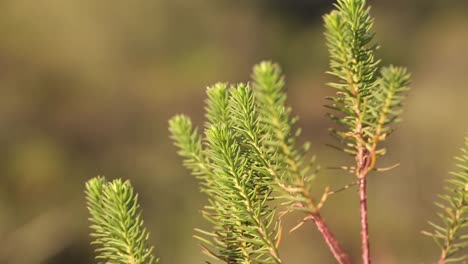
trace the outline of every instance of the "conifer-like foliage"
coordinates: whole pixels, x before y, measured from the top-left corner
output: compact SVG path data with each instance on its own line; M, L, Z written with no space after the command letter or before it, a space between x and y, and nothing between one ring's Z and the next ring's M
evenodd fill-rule
M361 157L361 163L354 171L362 176L374 168L377 155L386 153L384 149L379 149L378 143L386 139L393 128L394 123L398 122L405 91L407 93L410 77L405 68L390 66L382 68L378 75L380 60L374 58L378 45L373 42L374 32L372 32L373 20L365 0L338 0L334 11L324 17L326 29L326 37L330 55L330 69L329 73L337 77L338 81L328 84L337 90L336 95L328 98L331 102L327 107L333 111L328 116L340 125L340 129L332 129L332 133L343 143L342 150L356 157Z
M337 0L336 9L324 17L327 43L330 55L330 74L336 77L337 81L328 84L336 90L336 95L328 98L331 103L327 106L331 111L328 116L337 123L340 128L330 130L342 145L333 147L353 156L355 160L355 165L341 167L356 176L359 189L361 224L362 259L365 264L371 264L367 216L367 177L376 167L378 157L385 154L385 149L380 147L380 142L384 141L392 131L395 123L399 120L404 93L408 91L410 77L406 69L392 66L382 68L378 75L380 60L375 58L375 52L378 48L377 44L373 43L374 31L372 33L373 19L370 15L370 9L365 0Z
M314 157L306 158L310 145L307 141L300 149L296 147L297 138L300 134L301 130L294 130L294 126L298 118L291 116L291 108L286 105L287 98L284 86L285 86L280 67L269 62L262 62L254 67L253 74L253 83L259 111L259 121L260 125L263 129L258 136L263 140L259 141L250 140L249 144L252 149L257 151L258 155L256 156L259 162L267 168L273 176L277 184L277 190L285 196L285 202L291 205L290 209L304 211L309 213L318 212L318 206L310 196L310 190L312 182L316 175L317 169L314 161Z
M153 247L149 247L147 243L149 235L143 225L137 197L129 181L115 180L111 182L107 182L104 177L97 177L90 180L86 183L86 196L88 209L91 216L89 219L92 223L91 227L93 231L91 235L95 240L91 243L98 246L96 259L101 263L116 264L150 264L159 262L153 257Z
M272 198L272 178L270 173L262 168L254 157L253 151L246 146L252 141L259 142L258 114L256 108L252 89L248 85L242 84L230 87L226 84L220 83L208 88L207 93L205 135L203 139L192 126L190 119L182 114L170 120L170 128L172 136L180 150L179 154L185 158L184 164L201 180L201 190L208 195L209 203L203 212L203 216L213 224L213 229L209 231L198 230L197 238L201 240L204 245L205 252L228 263L281 263L277 248L279 231L273 208L268 203Z
M256 153L255 157L270 173L274 181L275 188L283 203L288 206L286 211L299 211L305 213L304 219L293 230L299 227L306 221L313 221L321 234L338 263L350 263L349 258L323 220L320 211L330 193L326 189L319 199L314 199L311 189L318 170L314 156L308 158L308 152L310 145L307 141L302 147L298 148L296 143L301 131L300 129L294 130L294 126L297 121L297 117L291 117L291 108L286 105L287 98L284 87L285 83L279 66L268 62L262 62L254 67L253 79L259 114L259 123L263 129L260 134L261 141L257 142L253 140L248 141L251 149Z
M465 147L461 149L461 155L456 158L457 164L456 166L457 170L451 173L452 177L447 180L446 193L440 196L441 201L434 204L441 210L438 214L440 220L440 224L429 222L434 231L431 232L423 231L424 234L432 237L441 250L439 264L450 263L459 263L468 258L468 254L466 250L468 247L468 137L465 140Z
M284 89L284 82L279 66L269 62L262 62L254 67L252 88L247 84L231 85L219 83L207 89L205 134L203 138L187 116L179 115L170 120L169 127L173 138L186 167L201 181L201 191L208 195L209 205L205 207L203 214L213 225L213 230L209 231L198 230L197 238L203 241L205 252L228 263L280 263L278 248L281 232L279 217L272 206L271 201L276 200L287 206L285 212L295 210L306 213L304 219L316 222L331 248L338 252L339 258L348 259L320 217L319 210L325 199L326 195L318 201L312 198L310 191L316 172L315 164L307 154L309 143L298 149L295 142L301 131L293 129L296 119L291 117L291 108L286 106L286 95Z
M350 184L333 192L327 187L323 193L313 193L313 182L318 172L314 157L309 154L309 144L297 145L300 129L295 128L297 119L286 102L285 82L279 65L264 61L254 66L251 83L234 85L219 83L207 88L205 123L202 129L195 128L190 118L184 115L176 115L169 122L169 130L185 166L199 181L201 190L207 197L207 203L201 214L212 226L206 230L196 229L195 237L200 241L204 252L217 260L230 264L283 264L279 251L282 233L281 218L291 211L301 212L303 219L293 230L307 221L313 222L338 263L347 264L352 263L321 216L321 209L328 197L358 184L362 253L362 263L371 264L371 259L367 217L367 202L366 181L371 172L382 171L392 168L377 168L377 159L387 152L381 145L393 131L400 117L404 98L409 89L410 76L404 68L392 66L380 67L380 60L374 56L378 46L374 43L373 22L366 0L337 0L333 11L324 17L327 44L330 56L330 73L336 79L328 85L335 89L335 95L328 98L329 117L338 124L330 132L340 142L335 148L354 157L354 164L338 167L355 176ZM152 255L153 248L147 245L148 233L143 226L136 194L128 181L116 180L110 183L100 176L86 183L86 193L92 224L94 243L99 246L97 259L102 263L141 264L158 262ZM468 246L468 215L468 137L455 172L440 203L435 204L442 209L439 214L442 224L429 223L435 230L423 233L432 237L442 250L439 263L459 262L467 257L460 252Z

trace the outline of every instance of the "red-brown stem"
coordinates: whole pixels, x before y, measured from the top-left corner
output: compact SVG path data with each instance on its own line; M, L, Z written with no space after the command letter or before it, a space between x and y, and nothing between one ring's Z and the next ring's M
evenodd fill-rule
M310 216L316 225L320 233L321 233L329 248L336 260L339 264L351 264L351 262L348 256L341 247L339 243L336 239L333 234L324 221L320 214L320 213L317 212L310 215Z
M366 177L362 177L364 178L359 179L359 187L360 207L361 229L362 254L362 256L363 264L370 264L371 262L370 254L369 235L368 231L367 208L367 194L366 189L367 185L366 181Z
M445 264L446 262L447 254L449 245L445 245L445 247L442 251L439 259L437 263L440 264Z
M441 255L440 260L439 258L438 264L445 264L445 256L443 255Z
M367 181L366 177L369 172L375 164L376 158L374 149L370 152L368 151L363 143L363 135L362 124L359 118L357 124L357 128L356 132L357 138L357 148L358 152L356 158L357 166L356 175L358 179L359 183L360 212L361 233L361 237L362 257L363 264L371 264L370 250L369 237L368 227L367 210ZM356 107L356 112L358 117L360 116L360 112L358 107ZM377 145L375 143L374 147Z

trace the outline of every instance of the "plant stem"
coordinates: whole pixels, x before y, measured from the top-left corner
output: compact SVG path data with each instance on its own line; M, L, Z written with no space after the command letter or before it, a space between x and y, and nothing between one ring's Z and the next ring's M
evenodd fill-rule
M301 192L303 196L306 200L306 204L302 206L308 207L311 211L309 218L315 223L317 228L326 242L330 250L339 264L351 264L349 257L342 248L337 240L321 216L319 211L312 198L303 184L300 185ZM263 165L267 167L269 172L277 182L280 178L277 172L268 160L262 151L257 141L253 140L251 145L261 159ZM302 177L297 169L296 163L291 159L289 159L289 162L295 170L294 171L301 179ZM285 147L285 152L289 153L289 149ZM276 254L272 254L277 257L277 251ZM277 184L280 186L283 184Z
M438 262L438 264L445 264L445 254L443 253L440 258Z
M370 264L371 262L370 254L369 235L368 231L367 208L367 189L366 191L367 184L365 176L364 178L359 179L359 187L360 207L361 229L362 254L362 259L364 264Z
M341 247L339 243L336 239L333 234L324 221L319 212L317 212L310 215L311 219L313 220L317 227L317 228L322 235L334 257L339 264L351 264L351 262L348 256Z
M362 258L363 264L371 264L370 249L368 226L367 211L367 176L369 172L375 164L376 158L375 150L377 143L375 142L371 152L368 151L364 143L364 137L362 120L360 107L357 103L355 106L355 110L357 118L357 125L355 133L356 135L357 147L356 166L357 168L356 173L359 183L360 216L361 232L361 236Z

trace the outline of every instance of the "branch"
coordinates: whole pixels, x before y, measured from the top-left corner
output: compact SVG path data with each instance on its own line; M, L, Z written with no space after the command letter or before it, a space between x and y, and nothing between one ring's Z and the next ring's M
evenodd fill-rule
M460 156L456 158L457 162L457 171L450 173L454 176L447 180L448 186L446 187L447 193L439 197L443 200L435 205L442 210L437 214L443 224L429 223L433 228L432 232L423 231L422 234L432 237L441 250L441 252L438 263L443 264L451 262L455 262L459 263L468 258L468 254L457 256L462 250L468 248L467 222L468 224L468 138L466 138L464 147Z
M307 214L306 219L312 219L338 263L350 263L349 258L340 245L321 217L319 211L329 193L327 189L318 205L310 195L310 186L315 174L314 164L306 162L305 151L297 150L295 145L296 141L292 126L294 122L290 115L291 109L285 105L286 97L284 90L284 81L279 67L269 62L262 62L254 67L254 72L253 76L260 117L261 126L265 128L262 137L264 144L254 138L248 141L254 152L258 154L259 162L270 172L278 187L280 192L284 193L284 198L290 206L288 210L298 210Z
M325 240L330 250L335 258L339 264L350 264L351 262L348 256L341 247L339 243L336 239L331 231L325 223L325 222L319 213L318 212L310 215L311 220L316 224L317 228L322 235L322 236Z
M115 180L111 182L107 182L103 177L97 177L88 181L86 185L86 193L87 203L90 214L91 227L93 230L91 236L95 238L93 244L97 244L101 247L95 251L98 253L96 258L105 262L137 264L151 264L159 262L152 254L154 248L147 246L149 235L143 225L143 221L139 212L138 195L134 193L133 188L129 181Z

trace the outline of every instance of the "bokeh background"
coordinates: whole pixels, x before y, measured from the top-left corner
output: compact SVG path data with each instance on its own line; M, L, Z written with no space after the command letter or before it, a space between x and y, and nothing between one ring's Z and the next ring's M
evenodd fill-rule
M259 60L268 59L281 64L287 77L289 101L300 120L304 132L302 138L310 141L322 167L349 163L349 159L323 145L333 141L326 133L331 122L324 117L324 97L334 92L323 84L331 79L323 73L327 70L327 53L324 41L321 16L331 9L331 0L269 0L259 1L195 0L190 1L174 0L3 0L0 6L0 264L93 263L93 251L89 245L87 214L83 193L85 180L96 175L130 179L139 193L151 239L163 263L204 263L205 258L192 235L192 228L207 226L198 212L205 202L192 176L183 168L167 133L167 120L176 113L189 113L196 124L202 124L205 87L217 81L248 82L251 68ZM402 164L396 169L370 179L369 216L374 263L433 263L438 252L431 240L422 236L419 231L427 227L426 220L433 219L433 201L438 193L468 130L468 1L460 0L372 0L377 40L383 46L378 55L387 63L406 65L413 74L413 88L406 103L404 121L388 141L390 150L382 165ZM359 222L356 191L352 190L333 197L322 213L353 258L359 263ZM286 263L335 263L312 224L307 224L298 232L285 236L281 249ZM324 169L317 181L317 195L327 185L339 187L351 181L350 175ZM294 226L300 219L292 215L286 223L286 229Z

